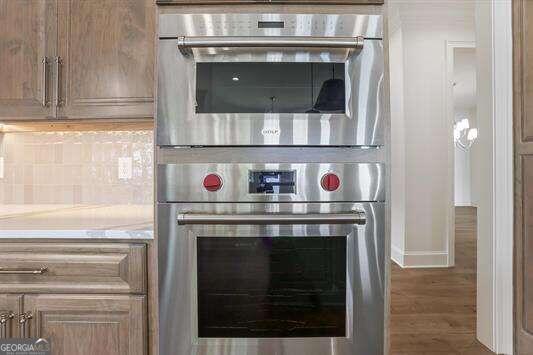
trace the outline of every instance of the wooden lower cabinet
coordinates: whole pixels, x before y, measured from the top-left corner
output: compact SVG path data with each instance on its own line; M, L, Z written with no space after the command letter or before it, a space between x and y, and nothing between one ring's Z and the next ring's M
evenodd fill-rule
M31 243L0 243L0 268L2 272L0 279L0 337L13 338L45 338L50 340L53 355L148 355L148 343L146 245L138 243Z
M0 294L0 338L13 338L19 336L18 320L18 316L22 311L22 295Z
M147 355L147 330L146 297L133 295L74 295L38 294L36 295L24 295L24 312L31 312L33 318L28 321L29 336L46 338L51 341L53 355L92 355L96 354L105 355Z
M0 266L4 271L0 276L0 293L23 294L44 293L61 294L65 293L74 294L146 294L146 246L142 244L112 243L2 243L0 250ZM36 273L29 273L32 269ZM26 273L22 275L21 270Z

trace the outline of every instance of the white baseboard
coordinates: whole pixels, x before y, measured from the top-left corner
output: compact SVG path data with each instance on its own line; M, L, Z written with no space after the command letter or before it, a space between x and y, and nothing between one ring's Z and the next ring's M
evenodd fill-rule
M470 203L455 203L455 207L477 207L474 204Z
M404 254L402 250L395 246L391 246L391 257L392 261L396 263L398 265L403 268L404 266Z
M448 252L421 251L423 252L405 252L394 246L391 246L391 259L402 268L444 268L448 267Z

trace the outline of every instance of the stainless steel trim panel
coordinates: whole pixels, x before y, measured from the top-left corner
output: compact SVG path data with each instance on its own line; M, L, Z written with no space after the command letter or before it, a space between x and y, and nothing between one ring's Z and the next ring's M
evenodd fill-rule
M349 147L283 147L283 150L278 147L247 147L243 149L236 147L196 147L192 148L188 147L169 147L157 149L157 164L196 163L200 162L209 163L235 163L244 162L267 163L271 162L284 163L306 163L310 162L319 163L347 163L360 162L371 163L375 162L379 163L387 161L385 160L386 149L375 149L371 148L365 149L360 148L356 149Z
M186 213L178 214L177 219L178 225L195 225L202 224L206 225L217 224L221 225L244 224L254 225L283 224L355 224L364 225L366 221L364 212L358 211L353 211L345 213L325 214L321 213L293 214L282 214L278 213L272 214L218 214L196 213Z
M383 19L381 15L356 14L322 14L258 13L225 13L197 14L178 13L174 14L159 14L159 38L177 38L184 35L191 36L306 36L359 37L379 39L383 39ZM284 27L272 28L266 28L259 26L260 22L282 22Z
M385 247L385 203L295 203L267 204L257 203L227 204L188 203L184 204L158 204L159 288L160 354L201 355L233 355L237 354L256 355L347 355L383 355L384 339ZM198 238L207 237L242 237L258 236L322 237L335 236L347 236L347 320L345 337L325 338L198 338L197 312L196 247ZM335 214L353 210L365 212L367 222L363 225L337 224L203 225L178 225L176 216L186 213L231 214L276 212L284 214L300 213L323 214Z
M377 163L299 163L295 164L285 163L280 164L274 163L198 163L196 164L163 164L157 166L157 194L159 202L308 202L349 201L385 201L385 169L383 164ZM296 170L296 194L250 194L248 188L249 171L279 171ZM339 176L341 183L338 190L331 192L326 191L321 188L320 181L323 175L332 172ZM210 173L216 173L222 178L223 184L221 190L214 192L208 192L203 186L203 178Z

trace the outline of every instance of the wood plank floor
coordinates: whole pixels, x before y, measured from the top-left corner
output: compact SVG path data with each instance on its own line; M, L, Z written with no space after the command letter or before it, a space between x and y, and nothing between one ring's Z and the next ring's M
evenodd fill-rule
M494 354L476 341L476 209L468 207L457 207L456 212L456 267L441 269L402 269L392 262L391 309L391 355L423 355L462 354L473 355Z

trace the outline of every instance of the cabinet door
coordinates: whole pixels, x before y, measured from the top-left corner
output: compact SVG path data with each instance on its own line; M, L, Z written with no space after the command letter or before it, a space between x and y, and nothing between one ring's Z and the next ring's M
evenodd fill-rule
M64 295L24 295L24 312L32 312L32 319L28 322L30 336L50 339L53 355L92 355L96 354L115 355L143 355L147 353L147 336L146 301L144 296Z
M60 80L60 86L58 94L59 118L148 118L153 117L154 60L155 56L154 44L155 38L155 6L153 0L93 0L89 1L67 0L59 0L58 13L58 53L60 60L58 71Z
M19 333L17 325L18 315L22 313L22 295L4 294L0 294L0 338L14 338L19 336Z
M144 294L146 290L146 246L142 244L108 243L47 243L2 243L0 247L0 268L5 269L0 276L0 292L13 293L65 293L122 294L126 293L137 294Z
M53 107L51 103L52 73L51 63L55 51L56 37L56 5L55 0L0 0L0 119L36 119L54 115Z

